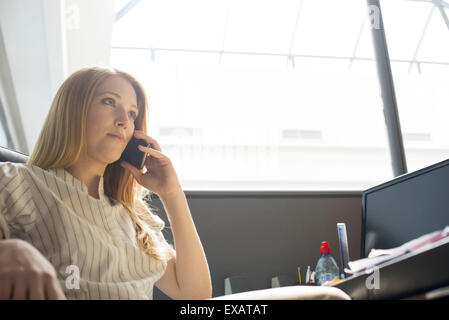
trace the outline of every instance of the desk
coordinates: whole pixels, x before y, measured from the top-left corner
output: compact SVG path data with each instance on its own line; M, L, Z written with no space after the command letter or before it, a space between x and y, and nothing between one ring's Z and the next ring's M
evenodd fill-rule
M367 280L374 273L369 273L361 272L330 286L343 290L354 300L365 299L400 299L414 296L449 285L449 238L444 238L432 244L391 260L379 265L379 288L368 289L366 284Z

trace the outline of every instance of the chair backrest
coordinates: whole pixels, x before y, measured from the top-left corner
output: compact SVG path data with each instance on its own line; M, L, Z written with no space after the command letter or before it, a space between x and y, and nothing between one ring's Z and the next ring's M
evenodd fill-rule
M23 153L9 149L5 147L0 146L0 162L7 162L7 161L19 163L24 163L28 160L29 156Z

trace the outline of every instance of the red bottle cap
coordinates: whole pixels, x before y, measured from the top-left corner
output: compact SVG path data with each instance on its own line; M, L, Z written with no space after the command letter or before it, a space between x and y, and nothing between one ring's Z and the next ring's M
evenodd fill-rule
M323 241L321 244L320 251L321 255L323 253L330 253L330 247L328 243L328 241Z

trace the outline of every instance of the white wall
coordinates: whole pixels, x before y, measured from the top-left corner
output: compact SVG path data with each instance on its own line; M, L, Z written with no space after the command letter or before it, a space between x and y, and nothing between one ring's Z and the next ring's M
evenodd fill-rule
M44 13L44 1L9 0L0 2L0 22L8 60L19 111L16 115L21 117L26 139L26 145L18 146L20 151L29 153L42 124L51 100L50 91L50 85L49 64L45 30Z
M17 99L18 111L16 115L21 118L26 140L23 145L17 144L17 150L24 152L29 154L34 146L54 96L61 83L69 74L85 65L96 64L108 65L113 22L115 18L115 0L64 0L1 0L0 5L0 25L3 35L4 43L11 76L12 86L2 86L13 90Z

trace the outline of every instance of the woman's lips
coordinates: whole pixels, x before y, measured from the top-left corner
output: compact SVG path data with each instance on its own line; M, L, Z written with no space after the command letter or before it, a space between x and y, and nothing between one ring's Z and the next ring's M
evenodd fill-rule
M107 134L110 136L114 138L119 140L120 141L124 141L124 138L121 137L113 134Z

